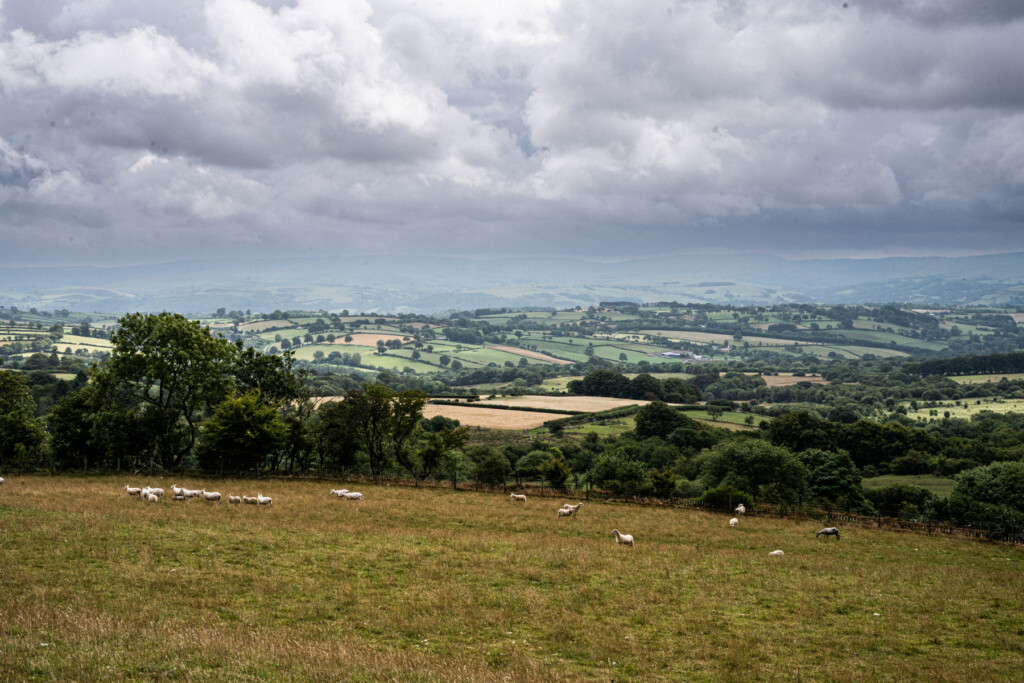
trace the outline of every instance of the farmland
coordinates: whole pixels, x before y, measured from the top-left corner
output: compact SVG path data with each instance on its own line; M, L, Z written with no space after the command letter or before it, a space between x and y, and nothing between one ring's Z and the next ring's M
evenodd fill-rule
M729 679L742 669L744 678L1006 680L1018 675L1024 620L1023 556L1019 549L959 539L850 528L839 543L815 540L816 522L750 517L731 530L721 514L589 502L576 518L559 520L552 511L564 501L536 499L515 507L499 494L359 485L367 500L350 504L327 497L328 482L225 480L204 484L223 491L271 493L272 509L202 502L143 504L124 495L124 477L85 479L31 477L10 482L0 491L3 577L0 583L0 677L76 679L174 677L321 679L343 675L351 680ZM612 527L635 534L636 548L616 547ZM780 561L766 557L776 547L787 553Z

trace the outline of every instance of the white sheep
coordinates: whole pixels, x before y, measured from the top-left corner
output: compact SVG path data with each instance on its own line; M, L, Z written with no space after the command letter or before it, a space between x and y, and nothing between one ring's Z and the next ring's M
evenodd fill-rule
M572 516L573 512L574 512L572 508L563 507L557 511L557 517L567 517Z
M272 506L272 497L264 497L261 492L258 492L256 499L258 505L265 505Z
M741 503L735 509L735 513L739 515L745 515L746 510L745 506Z
M131 487L125 484L125 490L129 496L141 496L142 489L137 487Z
M618 544L627 545L633 548L634 544L634 540L632 535L626 534L621 534L617 529L613 530L613 534L615 537Z
M204 489L202 489L201 492L206 501L214 501L221 500L221 494L218 492L208 492Z
M180 496L184 495L183 494L184 489L174 484L171 488L172 492L172 493L175 497Z
M574 506L567 503L562 507L565 509L570 509L575 514L578 510L578 509L584 506L584 502L582 502Z
M736 527L738 524L738 520L737 518L733 518L729 520L729 526L732 527Z
M346 489L341 489L339 490L331 489L330 493L331 495L335 495L339 497L341 497L350 492Z
M769 553L770 558L771 557L780 557L784 556L784 552L781 550L774 550Z
M341 497L346 500L363 500L363 494L359 492L347 492L347 491L343 494L341 494Z
M242 498L242 503L247 504L257 505L258 501L256 497L249 497L243 494L241 498Z
M157 495L153 493L149 493L146 498L150 503L155 503L159 501L161 499Z
M154 494L161 498L164 496L164 489L160 488L151 488L149 489L150 493Z
M511 493L510 496L512 502L521 502L525 503L527 499L526 494L521 494Z
M4 479L3 477L0 477L0 484L3 484L5 480Z
M199 497L201 494L201 490L195 490L183 488L182 493L186 499Z
M241 501L241 497L228 494L228 502L231 504L241 504L242 500Z

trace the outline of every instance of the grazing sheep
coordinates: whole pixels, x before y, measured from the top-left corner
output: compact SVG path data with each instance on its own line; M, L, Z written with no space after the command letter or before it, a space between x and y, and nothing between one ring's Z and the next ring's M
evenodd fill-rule
M527 499L526 494L521 494L511 493L510 496L512 502L521 502L525 503Z
M738 524L738 520L737 518L733 518L729 520L729 526L732 527L736 527Z
M331 495L335 495L339 497L341 497L350 492L346 489L341 489L339 490L331 489Z
M816 533L816 538L823 535L828 536L835 536L838 542L840 538L839 530L835 527L822 528L823 529Z
M265 505L272 506L272 497L263 497L262 493L258 492L256 499L258 505Z
M141 496L142 488L132 487L125 485L125 489L129 496Z
M347 492L347 491L339 496L346 500L363 500L363 494L359 492Z
M154 494L161 498L164 496L164 489L160 488L151 488L149 489L150 493Z
M572 516L574 511L570 508L563 507L557 511L557 517L568 517Z
M153 493L149 493L146 498L150 503L155 503L159 501L161 499L157 495Z
M627 545L633 548L634 544L634 540L632 535L626 534L621 534L617 529L612 531L615 537L618 544Z
M228 494L228 502L231 504L241 504L242 500L241 501L241 497Z
M781 550L774 550L769 553L770 558L771 557L780 557L784 556L784 552Z
M207 492L204 488L201 492L206 501L214 501L221 500L221 494L218 492Z
M247 504L257 505L258 501L256 497L249 497L243 494L241 498L242 498L242 503Z
M201 494L201 490L194 490L183 488L182 491L183 494L186 499L199 497Z
M739 515L745 515L746 510L745 506L741 503L735 509L735 513Z
M585 504L582 502L574 506L567 503L563 506L563 509L572 510L570 511L574 514Z

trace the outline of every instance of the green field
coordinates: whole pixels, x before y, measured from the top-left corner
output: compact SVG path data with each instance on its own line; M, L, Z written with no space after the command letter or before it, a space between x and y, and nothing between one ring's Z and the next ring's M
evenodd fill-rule
M954 479L929 475L884 475L880 476L862 479L862 486L866 489L876 489L898 484L905 484L912 485L927 489L939 497L946 498L952 491L955 484Z
M1024 379L1024 373L1009 373L1005 374L966 375L958 376L951 376L948 378L959 384L982 384L990 382L997 382L1005 378L1008 380L1017 380Z
M554 511L569 498L530 499L513 505L505 494L347 484L365 494L363 502L343 502L327 495L335 481L178 481L236 494L260 491L275 498L271 508L199 501L146 503L126 497L123 484L174 483L135 477L9 479L0 492L0 680L106 680L114 679L434 681L675 680L1017 680L1024 655L1024 554L1019 548L955 538L844 526L842 542L814 538L820 523L748 516L730 530L726 516L682 509L588 502L574 518L558 519ZM635 535L635 548L615 545L612 528Z
M904 403L908 408L908 415L912 417L919 417L927 419L941 419L948 412L950 418L960 418L967 419L982 412L1006 413L1011 412L1024 413L1024 399L980 398L982 399L967 399L956 405L950 401L940 401L936 408L921 407L916 411L909 409L909 402ZM932 410L936 411L936 415L930 415Z

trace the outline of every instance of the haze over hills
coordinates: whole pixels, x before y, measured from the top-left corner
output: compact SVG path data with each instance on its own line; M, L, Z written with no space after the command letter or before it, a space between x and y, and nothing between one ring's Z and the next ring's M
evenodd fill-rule
M489 307L557 307L586 306L609 300L704 302L763 305L786 302L840 303L891 302L945 305L1024 305L1024 253L975 256L792 260L770 255L674 255L603 263L564 257L512 258L488 260L424 256L348 256L275 259L222 259L105 267L0 267L0 304L106 312L173 310L188 313L208 312L220 307L261 311L295 308L381 312L438 312Z

